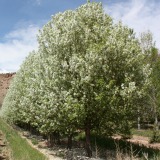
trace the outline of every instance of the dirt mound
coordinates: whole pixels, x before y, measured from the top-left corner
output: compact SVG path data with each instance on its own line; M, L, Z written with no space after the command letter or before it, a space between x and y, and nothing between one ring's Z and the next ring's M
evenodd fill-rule
M0 130L0 160L9 160L10 158L10 153L7 147L7 144L4 136L2 132Z
M16 73L6 73L4 74L0 73L0 108L2 106L3 100L6 94L8 89L9 89L10 82L12 78L13 78Z

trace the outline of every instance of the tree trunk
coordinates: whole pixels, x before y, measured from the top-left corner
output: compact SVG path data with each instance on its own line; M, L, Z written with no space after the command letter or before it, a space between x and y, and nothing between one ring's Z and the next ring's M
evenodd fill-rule
M90 127L88 126L87 125L85 130L86 140L86 149L87 155L88 157L92 157L91 143L90 140Z
M67 149L72 149L72 136L73 138L72 134L70 135L68 135L68 136Z
M49 147L53 147L54 143L54 138L53 133L50 133L48 136L48 143Z
M61 145L60 137L60 133L58 131L57 136L57 144L60 145Z
M60 135L58 131L55 131L54 134L54 140L55 144L60 145L61 144L60 139Z
M141 128L140 121L140 117L138 116L137 122L138 130L142 129Z
M158 130L159 130L158 121L157 114L155 117L155 129Z

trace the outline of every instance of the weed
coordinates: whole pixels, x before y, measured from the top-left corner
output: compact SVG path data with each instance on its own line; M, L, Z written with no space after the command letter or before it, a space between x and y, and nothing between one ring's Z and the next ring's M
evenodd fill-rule
M38 144L38 140L34 138L32 139L31 140L31 141L33 145L37 145Z

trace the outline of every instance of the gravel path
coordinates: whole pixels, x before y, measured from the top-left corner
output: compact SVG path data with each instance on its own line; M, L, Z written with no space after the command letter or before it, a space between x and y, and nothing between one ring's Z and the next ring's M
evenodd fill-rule
M38 143L37 145L33 145L31 139L28 139L23 133L19 132L19 133L21 137L26 139L29 144L34 148L38 150L40 152L44 154L47 158L47 160L62 160L62 158L56 156L56 152L52 151L54 150L51 151L47 148L42 148L38 147Z

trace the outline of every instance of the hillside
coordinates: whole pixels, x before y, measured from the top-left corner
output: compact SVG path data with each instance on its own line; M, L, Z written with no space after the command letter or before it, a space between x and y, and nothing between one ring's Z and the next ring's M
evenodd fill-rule
M4 73L6 74L0 73L0 107L1 107L3 100L7 92L7 91L9 88L10 83L12 78L14 77L15 73Z

